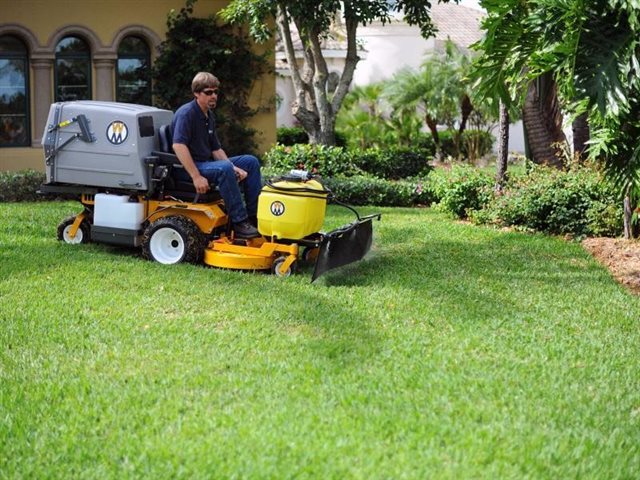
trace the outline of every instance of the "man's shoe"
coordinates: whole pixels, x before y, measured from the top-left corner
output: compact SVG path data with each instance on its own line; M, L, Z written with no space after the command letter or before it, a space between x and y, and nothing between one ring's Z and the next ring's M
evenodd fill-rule
M259 237L261 235L258 231L254 226L250 224L248 220L244 220L246 221L235 223L234 226L234 230L236 237L240 238L244 238L246 239Z

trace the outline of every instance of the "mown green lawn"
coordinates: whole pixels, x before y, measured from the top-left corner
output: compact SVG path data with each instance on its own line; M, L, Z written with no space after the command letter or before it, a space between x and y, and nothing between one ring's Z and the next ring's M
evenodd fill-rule
M163 266L142 260L135 251L100 245L66 245L55 240L56 223L78 209L75 203L0 204L0 478L324 478L519 478L638 478L640 467L640 299L625 292L579 245L554 238L496 231L458 223L428 209L382 209L383 221L375 223L375 245L368 260L328 274L311 285L309 268L288 279L185 265ZM327 221L328 229L351 220L349 212L331 207Z

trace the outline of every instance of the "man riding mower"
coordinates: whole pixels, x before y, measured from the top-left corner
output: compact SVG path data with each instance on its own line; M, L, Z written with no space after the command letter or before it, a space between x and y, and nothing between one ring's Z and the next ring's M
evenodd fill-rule
M299 259L315 263L312 281L331 269L362 259L370 248L372 240L372 220L380 215L358 216L354 222L327 233L321 233L327 202L332 196L319 179L299 171L266 183L258 198L257 226L260 236L253 238L240 238L233 232L224 202L215 188L198 195L193 184L174 172L183 167L171 150L170 126L174 114L170 111L146 106L111 102L77 101L56 103L51 106L43 138L47 180L40 188L44 194L76 194L83 208L80 213L63 221L58 228L58 238L70 244L84 243L88 241L142 248L143 257L165 264L188 262L241 270L270 270L278 276L289 276L294 270Z

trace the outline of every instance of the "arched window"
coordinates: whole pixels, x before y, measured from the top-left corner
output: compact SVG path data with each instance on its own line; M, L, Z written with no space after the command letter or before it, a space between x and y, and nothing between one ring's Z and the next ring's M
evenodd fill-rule
M81 38L74 36L67 36L60 41L56 47L55 86L55 97L56 101L63 101L84 100L91 99L91 58L90 49L87 43Z
M116 84L116 100L120 102L150 105L151 101L150 53L150 50L147 44L142 38L135 36L126 36L119 45L118 52L117 79Z
M0 36L0 147L30 146L28 90L28 50L20 39L12 35Z

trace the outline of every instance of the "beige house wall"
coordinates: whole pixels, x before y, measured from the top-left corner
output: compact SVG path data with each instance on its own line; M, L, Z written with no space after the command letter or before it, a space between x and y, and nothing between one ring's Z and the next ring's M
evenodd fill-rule
M29 51L30 111L31 147L13 148L0 148L0 170L19 170L29 168L44 171L43 155L40 143L50 105L53 100L53 69L56 43L66 35L80 34L89 42L92 53L92 91L94 100L112 101L115 97L115 79L118 44L125 35L134 34L146 39L152 49L152 63L156 53L156 48L165 37L167 29L167 15L172 9L179 11L184 5L184 0L111 0L107 2L100 0L0 0L0 35L9 34L16 35L24 41ZM271 72L256 81L250 99L250 107L259 109L259 113L252 120L250 126L258 131L256 139L261 152L267 151L275 141L276 135L275 109L263 107L271 105L275 96L275 76ZM204 17L215 13L228 4L229 0L201 0L195 4L194 16ZM273 51L274 45L256 45L256 52Z

